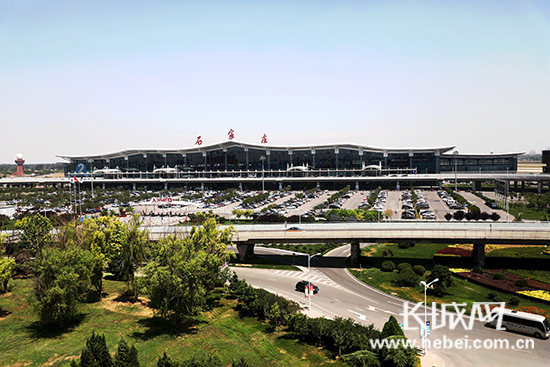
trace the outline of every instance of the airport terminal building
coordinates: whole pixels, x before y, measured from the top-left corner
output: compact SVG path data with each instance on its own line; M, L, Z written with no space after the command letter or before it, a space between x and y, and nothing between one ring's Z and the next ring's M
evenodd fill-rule
M427 148L384 148L353 144L331 144L299 146L276 146L264 144L249 144L230 140L212 145L173 150L154 149L140 150L126 150L113 153L85 156L58 156L68 161L66 168L66 175L90 175L107 178L178 178L255 177L258 173L266 177L341 177L386 176L416 174L433 174L455 172L474 172L485 173L494 172L515 173L517 169L517 160L524 152L476 154L463 154L456 151L454 146L447 146Z

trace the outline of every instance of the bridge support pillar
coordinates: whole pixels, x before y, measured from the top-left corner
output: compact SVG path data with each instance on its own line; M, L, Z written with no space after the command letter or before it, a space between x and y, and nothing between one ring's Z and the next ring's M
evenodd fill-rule
M279 181L279 191L283 190L282 189L282 181Z
M357 242L353 242L355 243L351 243L351 266L353 267L357 267L359 266L360 254L360 244Z
M472 190L475 191L481 191L481 181L472 181Z
M249 259L253 258L255 256L254 253L254 244L237 243L237 247L239 255L238 254L240 263L241 262L245 262Z
M400 189L400 182L398 181L396 181L396 190L399 191Z
M443 186L442 188L442 181L438 181L438 186L439 190L442 190Z
M522 181L521 184L522 191L523 190L525 189L525 181Z
M518 181L516 181L518 180L514 181L514 189L518 189Z
M485 265L485 244L474 244L473 249L473 262L475 266L479 266L484 267Z
M542 182L538 182L537 186L538 194L541 194L542 192L543 184Z

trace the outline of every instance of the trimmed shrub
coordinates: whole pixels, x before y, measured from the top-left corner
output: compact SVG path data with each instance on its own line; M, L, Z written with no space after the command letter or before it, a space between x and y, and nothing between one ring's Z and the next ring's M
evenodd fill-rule
M402 241L397 244L399 249L407 249L415 246L414 245L412 242L408 241Z
M394 262L392 261L384 261L381 265L381 270L387 272L392 272L396 267Z
M498 280L505 280L506 278L505 274L503 273L496 273L493 277L493 279Z
M493 300L499 295L496 292L492 291L488 293L487 298L491 300Z
M484 274L484 270L483 267L479 266L475 266L472 270L473 270L473 272L480 274Z
M515 296L512 296L510 300L510 304L514 306L518 306L520 302L520 298Z
M420 276L423 276L425 274L426 270L424 266L420 265L416 265L412 268L414 272Z
M493 298L494 302L504 302L504 301L501 297L497 295L494 299Z
M412 267L409 263L405 262L403 263L399 263L397 266L398 271L401 272L405 270L406 269L411 269L412 271Z
M401 286L408 287L413 287L419 284L420 276L413 271L412 268L405 268L404 270L400 272L396 280L396 284Z
M516 287L520 287L524 288L529 286L528 281L525 279L520 279L516 281L515 284Z

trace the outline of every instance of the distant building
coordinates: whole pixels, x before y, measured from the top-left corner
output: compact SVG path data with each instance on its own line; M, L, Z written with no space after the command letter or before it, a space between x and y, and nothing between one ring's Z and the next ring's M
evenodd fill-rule
M544 173L550 173L550 150L543 150L542 153L543 172Z

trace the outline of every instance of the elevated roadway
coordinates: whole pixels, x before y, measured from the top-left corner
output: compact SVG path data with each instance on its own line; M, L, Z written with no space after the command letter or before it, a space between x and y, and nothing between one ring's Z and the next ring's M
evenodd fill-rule
M267 225L247 225L237 226L232 240L238 247L240 260L245 261L254 256L254 245L261 243L350 243L352 263L359 261L359 243L411 241L420 242L461 243L475 244L473 258L475 264L485 266L485 252L484 245L489 244L503 244L550 245L550 223L523 223L519 222L509 223L431 222L385 222L383 223L342 223L302 224L299 230L290 230L290 225L281 224ZM167 234L180 232L185 229L171 227L157 228L150 228L152 239L157 239Z

